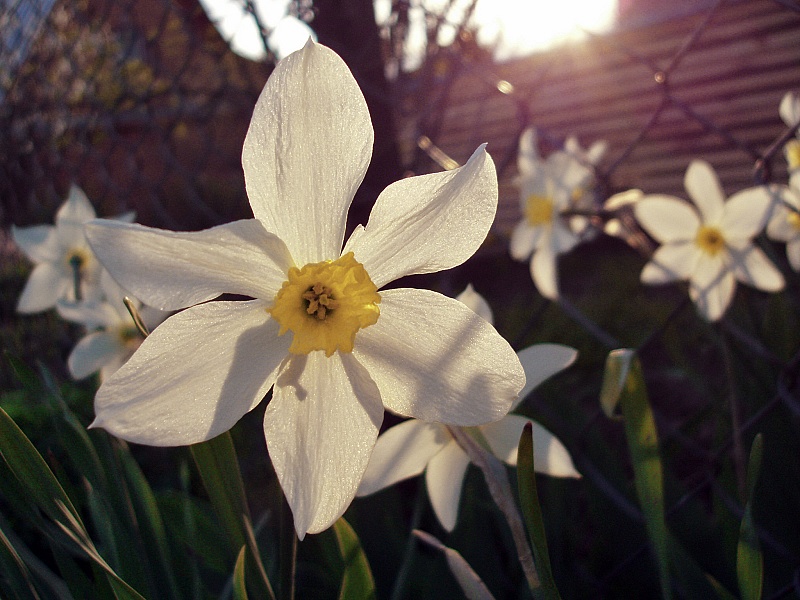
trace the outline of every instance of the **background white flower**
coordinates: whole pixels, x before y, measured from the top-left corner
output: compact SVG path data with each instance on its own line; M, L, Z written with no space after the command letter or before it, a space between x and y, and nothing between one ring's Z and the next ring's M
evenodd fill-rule
M416 476L425 471L426 488L434 511L443 527L450 532L455 527L465 472L470 461L444 425L412 419L390 428L379 437L358 491L359 496L369 495L404 479ZM499 421L478 427L497 457L512 466L516 465L519 440L526 423L531 422L533 427L534 453L534 467L537 472L559 477L580 477L564 445L548 430L536 422L522 416L509 414ZM518 355L525 371L526 384L512 410L538 385L573 362L577 354L575 350L566 346L554 344L538 344L520 351ZM470 285L458 298L472 308L477 308L485 318L491 319L491 311L488 304Z
M786 249L787 257L792 268L796 271L800 271L800 171L790 179L790 186L786 188L779 187L778 198L767 226L767 235L771 238L786 243Z
M727 202L716 174L710 164L696 159L688 167L684 181L685 187L695 206L675 197L663 195L647 195L633 206L636 218L646 231L661 245L641 273L641 282L649 284L659 284L676 280L688 280L690 296L701 314L711 322L720 319L732 300L737 280L762 290L772 292L782 290L784 278L759 248L753 245L752 240L765 226L769 211L774 202L775 190L766 186L753 187L734 194Z
M520 202L523 218L513 230L510 245L510 254L517 260L525 260L532 255L530 269L533 280L539 292L548 299L556 299L559 294L557 271L557 256L570 250L579 242L589 223L588 218L580 215L567 216L562 213L582 207L593 179L593 171L579 160L578 155L588 160L600 159L604 145L596 145L587 153L582 150L575 140L568 140L571 151L555 151L544 160L539 154L535 130L527 129L521 137L517 163L519 175L516 181L520 189Z
M276 65L257 103L242 152L247 192L255 217L198 232L178 233L110 222L90 224L86 232L101 262L123 286L148 305L173 310L190 307L167 319L145 340L130 360L102 385L95 399L95 423L124 439L154 445L185 445L207 440L227 430L273 390L263 421L268 452L293 514L297 535L322 531L340 517L353 498L374 446L385 408L399 414L467 426L501 419L523 386L525 375L512 348L491 326L459 302L430 291L409 289L375 290L400 277L451 268L469 259L486 237L497 207L497 181L493 163L482 147L460 169L404 179L387 187L378 197L366 226L358 226L342 250L348 208L371 159L373 132L365 100L346 64L332 50L311 42ZM253 301L209 301L224 292L253 297Z
M60 316L69 321L81 324L87 329L87 335L80 340L71 353L67 363L71 375L76 379L82 379L100 370L101 380L105 380L129 359L144 339L122 300L128 295L104 269L100 277L100 286L104 297L75 303L59 300L56 307ZM148 330L152 330L167 317L168 313L150 307L142 306L140 302L132 300Z
M79 187L72 185L67 199L57 212L54 226L40 225L29 227L12 227L12 236L17 245L35 265L18 300L17 311L23 313L35 313L54 308L59 299L74 301L93 298L99 290L100 267L84 236L84 224L96 217L95 211L85 194ZM133 213L127 213L119 219L133 220Z
M779 108L779 114L787 127L796 127L800 121L800 95L793 92L787 92L782 99ZM784 153L787 161L790 174L800 174L800 130L796 130L794 139L789 140L784 147Z

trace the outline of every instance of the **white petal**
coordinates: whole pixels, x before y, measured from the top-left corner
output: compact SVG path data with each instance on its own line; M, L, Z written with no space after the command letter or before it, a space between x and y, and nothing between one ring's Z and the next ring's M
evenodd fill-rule
M192 307L169 318L151 333L127 363L101 386L95 398L96 418L93 425L132 442L161 446L185 445L207 440L231 428L240 418L260 402L274 381L279 364L288 352L289 336L278 337L278 325L270 319L261 300L244 302L214 302Z
M635 218L649 234L657 241L662 244L672 242L693 241L701 224L698 213L687 203L676 197L661 195L646 195L633 206Z
M470 282L465 290L456 297L457 300L463 303L481 317L491 324L493 324L493 314L490 306L483 296L476 292Z
M56 230L62 244L67 247L78 245L85 245L83 231L83 225L96 217L95 210L83 191L78 187L72 184L68 198L60 208L55 218Z
M690 163L684 178L684 184L688 194L698 208L703 218L703 222L707 224L717 224L722 216L725 200L725 196L717 175L709 163L696 159Z
M551 300L556 300L559 295L557 264L557 257L553 252L549 245L544 245L535 251L530 264L530 270L533 281L541 295Z
M787 127L792 127L800 121L800 97L797 93L791 92L787 92L783 97L779 107L779 114Z
M58 299L65 296L70 282L64 278L63 272L52 263L40 263L34 267L18 300L17 312L28 314L44 311L54 307Z
M538 245L540 240L544 233L545 227L531 227L524 218L517 224L512 232L510 243L510 253L513 258L520 261L528 258Z
M380 194L371 212L367 225L349 240L343 252L354 251L356 259L364 265L372 280L379 288L391 281L407 275L436 272L460 265L474 254L487 235L495 216L498 196L497 179L493 161L481 145L463 167L450 171L406 178L391 184Z
M273 465L294 517L295 528L301 540L307 533L316 533L329 527L343 514L352 500L369 461L383 416L378 389L364 369L350 354L334 353L330 358L318 350L305 355L294 355L283 364L273 391L273 397L267 408L264 420L266 442Z
M98 220L86 225L86 234L98 258L119 283L145 304L167 310L174 310L202 302L226 293L239 294L271 301L286 278L291 259L283 243L273 235L267 232L256 219L238 221L197 232L174 232L108 220Z
M95 329L101 327L112 327L118 325L121 321L119 313L108 302L102 301L68 302L63 300L59 300L56 306L59 315L65 320L84 325L88 329ZM130 325L134 325L131 318L125 320L130 321Z
M781 273L767 257L760 248L748 244L742 251L734 249L730 251L734 276L740 281L764 291L771 292L777 292L784 288L785 282Z
M782 204L777 204L774 209L766 228L768 237L775 240L787 242L800 234L800 231L789 222L789 216L792 211Z
M536 130L532 128L528 128L522 134L519 141L519 151L517 161L518 171L522 177L531 176L534 172L538 170L541 159L538 149L538 138Z
M450 442L436 455L432 458L426 470L425 478L428 495L435 513L443 528L449 532L454 529L457 518L462 487L465 473L470 461L466 454L451 437Z
M764 229L772 207L780 200L780 191L778 187L759 186L746 189L736 193L726 203L720 223L720 227L726 240L749 240L758 234Z
M12 225L11 231L13 240L28 258L35 263L48 262L55 262L59 260L61 256L61 250L55 230L54 226L44 225L40 225L29 227L17 227Z
M518 352L518 356L525 372L526 383L517 400L512 406L511 411L535 388L547 379L571 365L577 357L577 351L570 347L559 344L542 343L530 346Z
M644 268L640 276L642 282L648 284L660 284L672 281L688 279L694 271L700 252L694 242L676 242L666 244L658 248L649 262Z
M70 188L68 197L64 204L60 207L55 220L57 226L59 226L64 222L85 223L95 218L96 213L91 203L86 195L81 188L73 184Z
M509 415L500 421L480 427L494 454L509 465L516 466L517 462L519 441L524 427L527 422L531 422L534 448L534 471L556 477L581 477L575 468L569 453L563 443L548 430L535 421L526 418L518 415Z
M411 419L388 429L378 437L367 467L358 489L357 495L362 496L374 493L397 482L420 474L424 470L430 459L444 447L452 439L442 425Z
M736 280L732 272L727 268L721 256L711 257L704 253L700 253L698 259L695 270L690 279L689 293L699 312L709 321L716 321L720 319L732 300L736 284Z
M601 140L599 141L595 141L589 148L586 153L587 161L593 165L598 165L607 152L609 146L606 141Z
M309 40L305 47L280 62L272 73L257 102L244 144L242 159L248 196L255 216L266 228L285 242L298 266L338 257L342 246L348 207L365 174L372 153L373 131L366 102L354 78L341 58L330 49Z
M360 330L355 341L354 354L367 369L379 388L384 405L396 413L425 420L465 426L476 425L496 420L505 415L524 384L524 372L514 351L492 326L458 301L427 290L394 289L381 292L380 316L376 324Z
M787 257L792 267L795 271L800 271L800 237L795 239L788 242L786 247Z
M578 243L579 239L578 235L572 230L568 224L559 218L554 221L551 232L550 244L553 252L556 255L565 253L571 250ZM582 226L579 219L576 218L571 220L576 222L576 231L581 231L586 225Z
M90 334L82 338L75 347L68 358L68 366L73 379L80 380L98 371L104 366L115 359L119 355L124 353L125 349L120 339L114 332L99 331Z

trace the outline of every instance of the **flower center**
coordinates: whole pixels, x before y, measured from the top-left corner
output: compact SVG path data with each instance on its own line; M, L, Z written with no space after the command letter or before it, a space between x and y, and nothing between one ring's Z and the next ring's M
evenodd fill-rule
M534 227L544 225L552 222L553 214L553 201L548 197L531 194L526 198L525 212L525 216L529 224Z
M698 231L695 242L701 249L712 256L714 256L720 252L725 246L725 241L723 236L718 228L711 226L702 226Z
M800 213L790 209L788 212L787 220L790 225L796 230L800 231Z
M295 354L307 354L312 351L322 350L330 357L336 350L352 353L356 331L376 323L380 313L378 305L381 299L374 284L361 263L355 261L352 251L336 260L308 264L300 269L293 267L288 271L288 277L275 297L273 305L268 311L280 326L279 336L292 330L293 338L289 351Z
M133 325L128 327L122 327L118 330L118 334L122 341L124 346L133 351L137 349L141 344L144 338L137 328Z
M800 140L794 139L788 142L785 147L785 153L789 170L793 170L800 167Z

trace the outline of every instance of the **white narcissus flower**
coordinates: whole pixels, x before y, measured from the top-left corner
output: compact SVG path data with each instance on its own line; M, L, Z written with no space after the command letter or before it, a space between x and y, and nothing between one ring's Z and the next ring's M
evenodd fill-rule
M429 498L439 521L447 531L452 531L456 523L464 476L470 459L443 424L412 419L390 428L379 437L358 492L359 496L369 495L402 480L419 475L424 471ZM554 435L541 425L523 416L509 414L499 421L478 427L494 454L509 465L516 466L518 444L525 424L531 421L533 428L534 454L534 467L537 472L559 477L579 477L566 448ZM512 409L539 384L571 364L577 355L575 350L566 346L554 344L538 344L520 351L519 357L526 373L526 385ZM470 285L458 298L471 307L478 308L484 317L491 320L491 312L487 303Z
M630 226L632 219L630 212L632 208L644 195L642 191L638 189L631 189L610 196L603 204L604 211L617 215L607 220L604 226L604 232L608 235L618 237L622 239L627 240L633 233Z
M661 245L641 273L641 282L649 284L659 284L677 280L689 280L689 295L701 313L709 322L720 319L732 300L737 280L764 291L773 292L783 289L785 279L752 240L764 227L774 200L775 190L765 186L753 187L734 194L727 202L716 174L710 164L694 159L685 173L684 185L696 208L679 198L665 195L646 195L634 205L635 216L644 229Z
M789 127L795 127L800 121L800 95L792 92L787 92L784 96L779 107L779 113L785 124ZM784 151L790 173L800 172L800 130L796 130L796 139L789 140L784 147Z
M68 368L73 378L80 380L100 370L101 381L106 380L129 359L144 339L123 302L126 294L104 269L100 277L100 286L104 297L76 303L59 300L56 307L60 316L69 321L83 325L89 332L77 344L68 358ZM147 328L151 330L168 316L165 312L143 306L137 301L132 301Z
M521 137L517 163L519 175L516 181L520 188L521 211L524 217L513 230L510 245L510 254L517 260L525 260L532 255L530 266L532 278L539 292L545 297L555 300L559 295L557 276L557 257L573 248L580 240L588 225L588 220L585 216L575 215L567 217L563 213L578 208L592 183L593 175L591 169L581 162L575 152L589 160L599 159L604 151L604 145L593 146L588 153L581 150L574 139L568 144L572 151L556 151L544 159L539 155L535 131L528 128Z
M461 264L475 252L489 231L497 206L497 181L493 162L482 147L460 169L404 179L387 187L378 197L366 227L358 226L342 249L348 208L371 159L373 132L365 100L346 64L331 50L311 41L277 65L257 102L244 145L243 164L248 195L255 217L197 232L180 233L109 222L90 224L86 232L98 257L119 283L148 305L164 309L191 307L167 319L144 341L132 358L101 386L95 399L96 425L130 441L162 446L185 445L207 440L227 430L273 390L264 418L265 441L274 467L293 514L299 537L329 528L350 504L370 457L386 408L401 415L467 426L500 420L524 385L524 372L510 345L487 323L458 301L424 289L377 289L405 275L434 272ZM247 296L253 300L208 302L224 292Z
M786 243L786 254L792 268L796 271L800 271L800 170L793 174L788 188L784 187L779 188L778 198L767 226L767 235L772 239Z
M58 300L62 299L72 301L91 298L98 289L101 268L94 256L84 236L84 224L96 218L95 211L87 197L79 187L72 185L67 199L57 212L54 226L40 225L29 227L12 227L12 236L15 242L35 265L18 301L17 312L29 314L41 312L55 307ZM131 213L119 218L130 220L134 217ZM79 278L77 289L80 298L76 298L76 277Z

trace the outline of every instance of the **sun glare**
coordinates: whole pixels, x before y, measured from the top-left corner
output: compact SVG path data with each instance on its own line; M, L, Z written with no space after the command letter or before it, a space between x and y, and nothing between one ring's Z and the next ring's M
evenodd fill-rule
M580 39L585 36L585 32L602 33L609 30L614 24L617 11L617 0L558 0L546 2L539 0L478 0L474 16L479 43L488 46L496 46L495 57L500 60L522 55L568 41Z
M477 32L478 44L493 49L496 60L505 60L548 48L558 44L581 38L586 32L602 33L614 26L618 0L478 0L468 24ZM426 37L426 15L444 15L437 43L445 47L454 41L458 25L462 23L472 0L418 0L410 4L409 15L410 29L407 40L404 68L410 70L417 68L423 59ZM200 0L209 17L235 52L253 60L263 60L265 54L262 40L253 18L244 11L242 0ZM269 32L268 44L279 58L302 46L313 32L306 24L287 14L288 0L253 0L253 7ZM374 0L376 22L384 26L391 17L392 0Z

